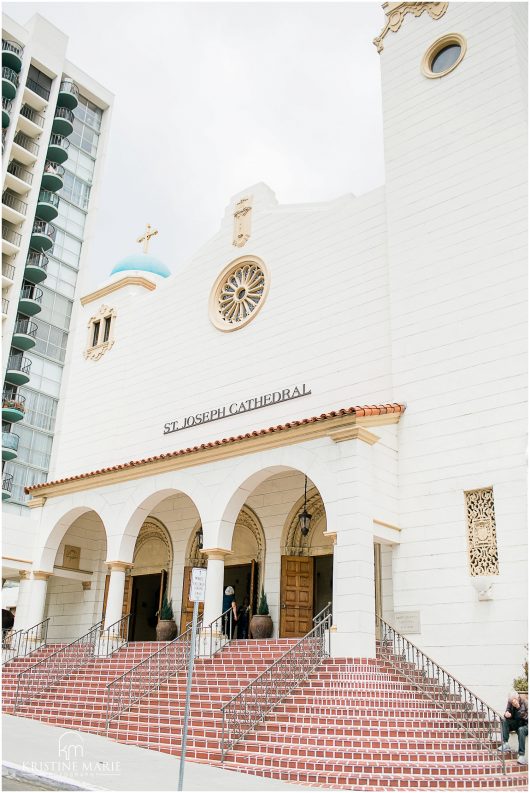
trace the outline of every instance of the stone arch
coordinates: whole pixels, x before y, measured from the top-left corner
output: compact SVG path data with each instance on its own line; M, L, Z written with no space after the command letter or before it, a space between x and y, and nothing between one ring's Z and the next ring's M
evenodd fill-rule
M307 510L312 516L309 534L305 538L299 530L298 516L304 506L304 499L302 495L293 506L286 520L282 534L281 555L293 556L318 555L315 551L315 541L326 530L326 510L320 492L315 488L311 488L307 495ZM327 537L325 545L332 549L332 541ZM318 545L319 552L323 545Z
M265 536L262 524L255 511L245 504L241 509L235 523L235 530L239 524L250 532L256 544L256 561L262 565L265 557ZM187 543L185 561L185 566L197 566L202 567L206 566L206 556L199 551L197 533L201 525L200 519L193 528Z
M35 556L34 569L52 573L59 546L64 536L76 520L87 513L94 513L101 523L103 531L105 535L105 541L108 549L108 540L107 529L104 521L99 512L92 506L84 505L80 505L66 510L60 517L56 518L52 528L47 535L40 550Z
M167 527L158 519L150 515L143 523L140 529L135 545L133 559L134 565L132 575L144 574L146 572L145 568L153 565L140 564L140 562L150 562L149 558L142 554L148 544L155 542L161 546L163 550L160 559L156 559L157 567L160 561L162 568L167 570L169 579L171 574L173 562L173 545Z

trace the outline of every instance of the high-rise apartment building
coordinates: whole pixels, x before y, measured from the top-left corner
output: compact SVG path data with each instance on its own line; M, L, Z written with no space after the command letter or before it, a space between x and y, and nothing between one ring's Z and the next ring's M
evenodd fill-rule
M4 510L11 522L26 514L24 487L46 480L48 471L74 299L87 257L87 242L92 224L109 128L112 94L66 59L68 37L40 15L35 15L25 27L4 16L2 39L2 179L2 302L3 346L2 445Z

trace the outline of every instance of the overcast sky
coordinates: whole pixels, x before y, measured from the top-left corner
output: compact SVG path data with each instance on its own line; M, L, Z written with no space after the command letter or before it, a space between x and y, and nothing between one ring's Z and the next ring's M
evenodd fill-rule
M116 95L97 231L89 265L91 272L85 286L94 287L105 280L115 262L141 247L134 242L149 221L160 233L150 244L150 252L164 261L174 273L186 265L193 253L216 231L231 196L260 180L268 184L281 204L329 200L346 193L363 194L384 182L379 56L371 41L385 24L381 3L309 3L305 2L195 3L128 2L124 3L4 3L4 11L23 25L37 11L70 36L67 57Z

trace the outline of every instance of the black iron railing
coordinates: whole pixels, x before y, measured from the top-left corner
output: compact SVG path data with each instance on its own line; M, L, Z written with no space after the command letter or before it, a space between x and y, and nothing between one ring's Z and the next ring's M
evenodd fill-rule
M79 90L76 84L70 78L66 78L60 83L59 93L65 93L70 94L78 98L79 96Z
M382 657L413 685L440 710L475 740L478 747L485 749L501 764L502 772L506 773L504 754L497 751L498 742L502 736L502 716L452 675L389 624L379 617L375 617L380 641L380 650Z
M32 234L41 234L46 236L52 240L55 240L55 238L57 231L56 227L49 223L45 221L39 220L35 220L33 226Z
M8 473L3 473L2 477L3 485L3 491L11 493L13 484L13 475ZM4 647L4 642L2 642L2 646ZM4 630L3 632L3 638L4 636Z
M46 272L49 261L49 258L44 254L38 251L34 251L30 249L26 261L26 266L37 267ZM46 193L49 191L41 191L39 197L39 201L42 193ZM55 194L51 193L50 196L55 196Z
M5 97L2 97L2 109L7 111L9 113L11 109L12 105L12 100L9 99Z
M47 101L50 95L50 91L42 86L34 80L28 77L26 84L27 87L36 94Z
M38 287L31 285L26 285L21 289L20 298L26 300L31 300L39 304L43 303L42 302L43 294L43 290Z
M106 702L106 731L108 732L110 723L150 692L156 689L179 671L186 667L189 660L192 638L192 628L190 627L172 641L143 660L107 685ZM197 625L197 642L199 642L201 619ZM195 655L199 654L195 647Z
M6 206L10 207L21 214L26 215L27 209L27 204L23 201L15 194L7 190L2 194L2 203Z
M14 394L11 392L4 392L2 396L2 407L5 408L15 409L24 412L25 408L26 396L19 394Z
M317 616L314 628L259 676L221 708L222 714L222 726L221 753L223 762L228 751L251 731L264 719L266 715L282 701L307 678L329 653L329 629L331 625L331 608L329 603Z
M46 203L50 204L55 207L58 207L60 201L59 196L55 193L49 190L41 189L39 193L38 203Z
M17 87L19 83L19 75L12 69L6 66L2 66L2 78L8 80L12 83Z
M34 322L28 319L18 319L15 324L14 333L15 334L27 335L33 338L36 338L36 334L38 329L38 325Z
M31 171L30 171L15 160L11 160L7 168L7 172L22 180L27 184L31 185L33 180L33 175Z
M38 126L42 128L44 124L45 119L43 115L25 103L20 110L20 114Z
M70 145L70 140L66 137L55 133L50 136L48 147L54 146L63 148L65 151Z
M11 52L17 55L17 56L22 57L23 51L24 51L24 47L16 42L2 38L2 52Z
M27 135L19 131L16 134L14 138L14 142L36 156L38 155L39 145Z
M25 630L11 631L13 630L3 631L2 642L2 664L19 657L26 657L47 644L47 638L49 623L49 618L48 618Z
M69 121L72 125L75 117L73 111L68 108L64 107L57 106L54 112L54 118L60 118Z
M33 699L46 690L74 672L81 667L93 661L96 656L110 655L127 642L129 613L107 629L103 628L103 620L97 623L84 635L51 654L44 659L28 667L18 674L14 713L23 704Z
M8 359L7 370L19 371L25 374L29 374L31 367L32 362L30 359L26 358L21 355L10 355Z

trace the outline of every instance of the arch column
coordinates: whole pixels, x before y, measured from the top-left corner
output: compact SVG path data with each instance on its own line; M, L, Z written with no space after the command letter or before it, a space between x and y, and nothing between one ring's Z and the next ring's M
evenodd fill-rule
M27 607L25 621L27 627L32 627L38 624L44 620L45 609L48 581L52 573L44 571L33 571L31 579L29 582L29 601Z
M203 619L203 628L209 625L220 616L221 612L224 588L224 573L225 557L231 554L231 550L216 548L204 549L200 551L208 557L207 566L206 591L205 596Z
M328 524L328 532L336 532L337 538L334 547L333 586L333 631L331 637L331 656L375 658L375 588L374 565L372 463L371 447L379 438L363 428L354 428L347 436L335 438L339 452L333 466L338 487L338 499L328 506L333 519Z
M125 574L127 569L133 566L132 562L128 562L116 560L114 561L107 561L106 564L110 569L110 576L105 614L105 622L104 627L107 628L117 622L122 618L122 614L125 584Z
M19 570L19 592L15 616L15 620L13 628L14 631L25 629L30 626L26 619L27 614L31 597L31 573L26 570Z

